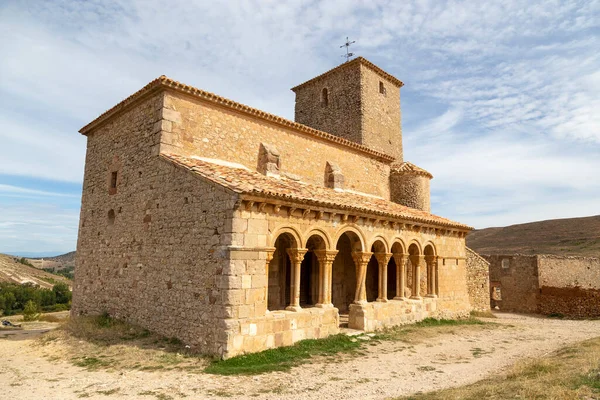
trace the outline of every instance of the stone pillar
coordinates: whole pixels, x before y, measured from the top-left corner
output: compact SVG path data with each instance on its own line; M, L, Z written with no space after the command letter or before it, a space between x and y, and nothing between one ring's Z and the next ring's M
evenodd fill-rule
M394 253L393 255L396 266L396 297L394 297L394 300L405 300L406 271L405 264L407 259L405 255L401 253Z
M333 251L323 250L314 250L315 254L318 260L319 266L319 276L321 281L319 284L319 299L316 305L318 307L333 307L332 300L332 266L335 258L338 253L337 249Z
M377 302L388 302L387 291L387 273L388 263L392 255L393 254L387 253L374 253L378 263L379 272L378 287L378 295Z
M269 276L270 262L272 261L275 250L274 249L272 250L268 250L266 253L266 266L265 270L266 276L266 281L265 294L264 299L265 297L266 310L267 314L269 312L268 307L269 282Z
M285 309L292 311L301 311L300 302L300 286L301 268L301 264L308 249L286 249L291 262L291 273L292 275L290 280L291 284L290 297L290 305Z
M359 304L363 304L367 302L366 295L366 278L367 266L373 253L369 252L352 252L351 254L355 264L356 270L356 287L354 303Z
M428 292L426 297L430 297L434 298L437 297L436 290L436 277L437 263L438 257L434 256L426 256L425 259L427 267L427 274L428 280L427 284Z
M413 279L413 294L411 297L411 299L421 300L422 298L420 295L420 279L421 277L420 270L424 257L425 256L419 255L408 256L414 268Z

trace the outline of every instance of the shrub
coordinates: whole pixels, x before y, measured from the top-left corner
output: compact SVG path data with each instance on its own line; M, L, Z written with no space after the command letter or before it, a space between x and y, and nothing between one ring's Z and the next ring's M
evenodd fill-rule
M24 321L34 321L39 319L40 318L40 314L38 310L38 305L30 299L26 304L23 311L23 315Z

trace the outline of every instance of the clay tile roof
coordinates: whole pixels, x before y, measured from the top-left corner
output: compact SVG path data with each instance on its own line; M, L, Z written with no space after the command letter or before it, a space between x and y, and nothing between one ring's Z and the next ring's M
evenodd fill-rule
M422 175L430 178L431 180L433 177L433 175L427 171L409 162L404 162L400 164L396 164L392 165L391 169L391 173L400 173L398 174L407 173L411 173L417 175Z
M81 134L86 135L117 114L126 110L150 94L154 93L162 89L170 89L188 95L244 113L296 131L342 145L353 149L385 162L392 162L395 158L391 156L357 143L307 126L248 106L206 91L179 82L162 75L138 91L126 98L110 109L106 111L94 120L83 127L79 131Z
M404 86L404 83L395 77L388 73L383 70L374 64L362 57L358 57L350 61L346 62L323 73L307 81L296 86L291 89L293 91L306 85L310 83L321 79L331 74L336 71L358 63L363 65L367 67L379 75L388 80L397 86L400 87Z
M276 199L313 206L330 208L400 219L412 222L449 227L465 230L471 230L471 227L419 210L400 205L380 198L349 192L341 192L328 188L288 179L268 177L258 172L221 163L213 162L172 154L161 154L162 158L237 193Z

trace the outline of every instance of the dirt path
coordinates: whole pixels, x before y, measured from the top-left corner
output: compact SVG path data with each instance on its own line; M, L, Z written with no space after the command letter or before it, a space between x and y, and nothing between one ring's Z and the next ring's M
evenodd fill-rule
M228 397L232 398L297 399L382 399L424 391L428 391L471 383L498 372L522 358L540 356L571 343L600 336L600 321L565 321L504 313L495 321L507 327L491 329L479 329L460 334L442 334L413 345L402 342L386 342L366 347L368 355L329 362L314 363L295 368L289 373L274 373L251 377L225 377L174 371L151 372L135 370L111 372L101 371L91 372L64 361L50 361L52 356L44 346L36 346L33 340L0 340L0 386L6 398L33 399L76 399L81 397L96 399L118 398L163 399L188 397L193 399Z

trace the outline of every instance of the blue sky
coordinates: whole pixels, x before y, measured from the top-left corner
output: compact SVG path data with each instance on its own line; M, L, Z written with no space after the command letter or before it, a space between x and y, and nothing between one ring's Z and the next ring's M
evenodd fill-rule
M342 62L340 46L347 35L356 42L351 51L367 58L403 81L402 110L405 159L432 172L432 212L481 228L546 219L600 214L600 1L332 1L156 1L152 0L110 1L0 1L0 184L0 252L53 254L75 250L86 142L77 129L161 74L293 120L294 98L290 88Z

